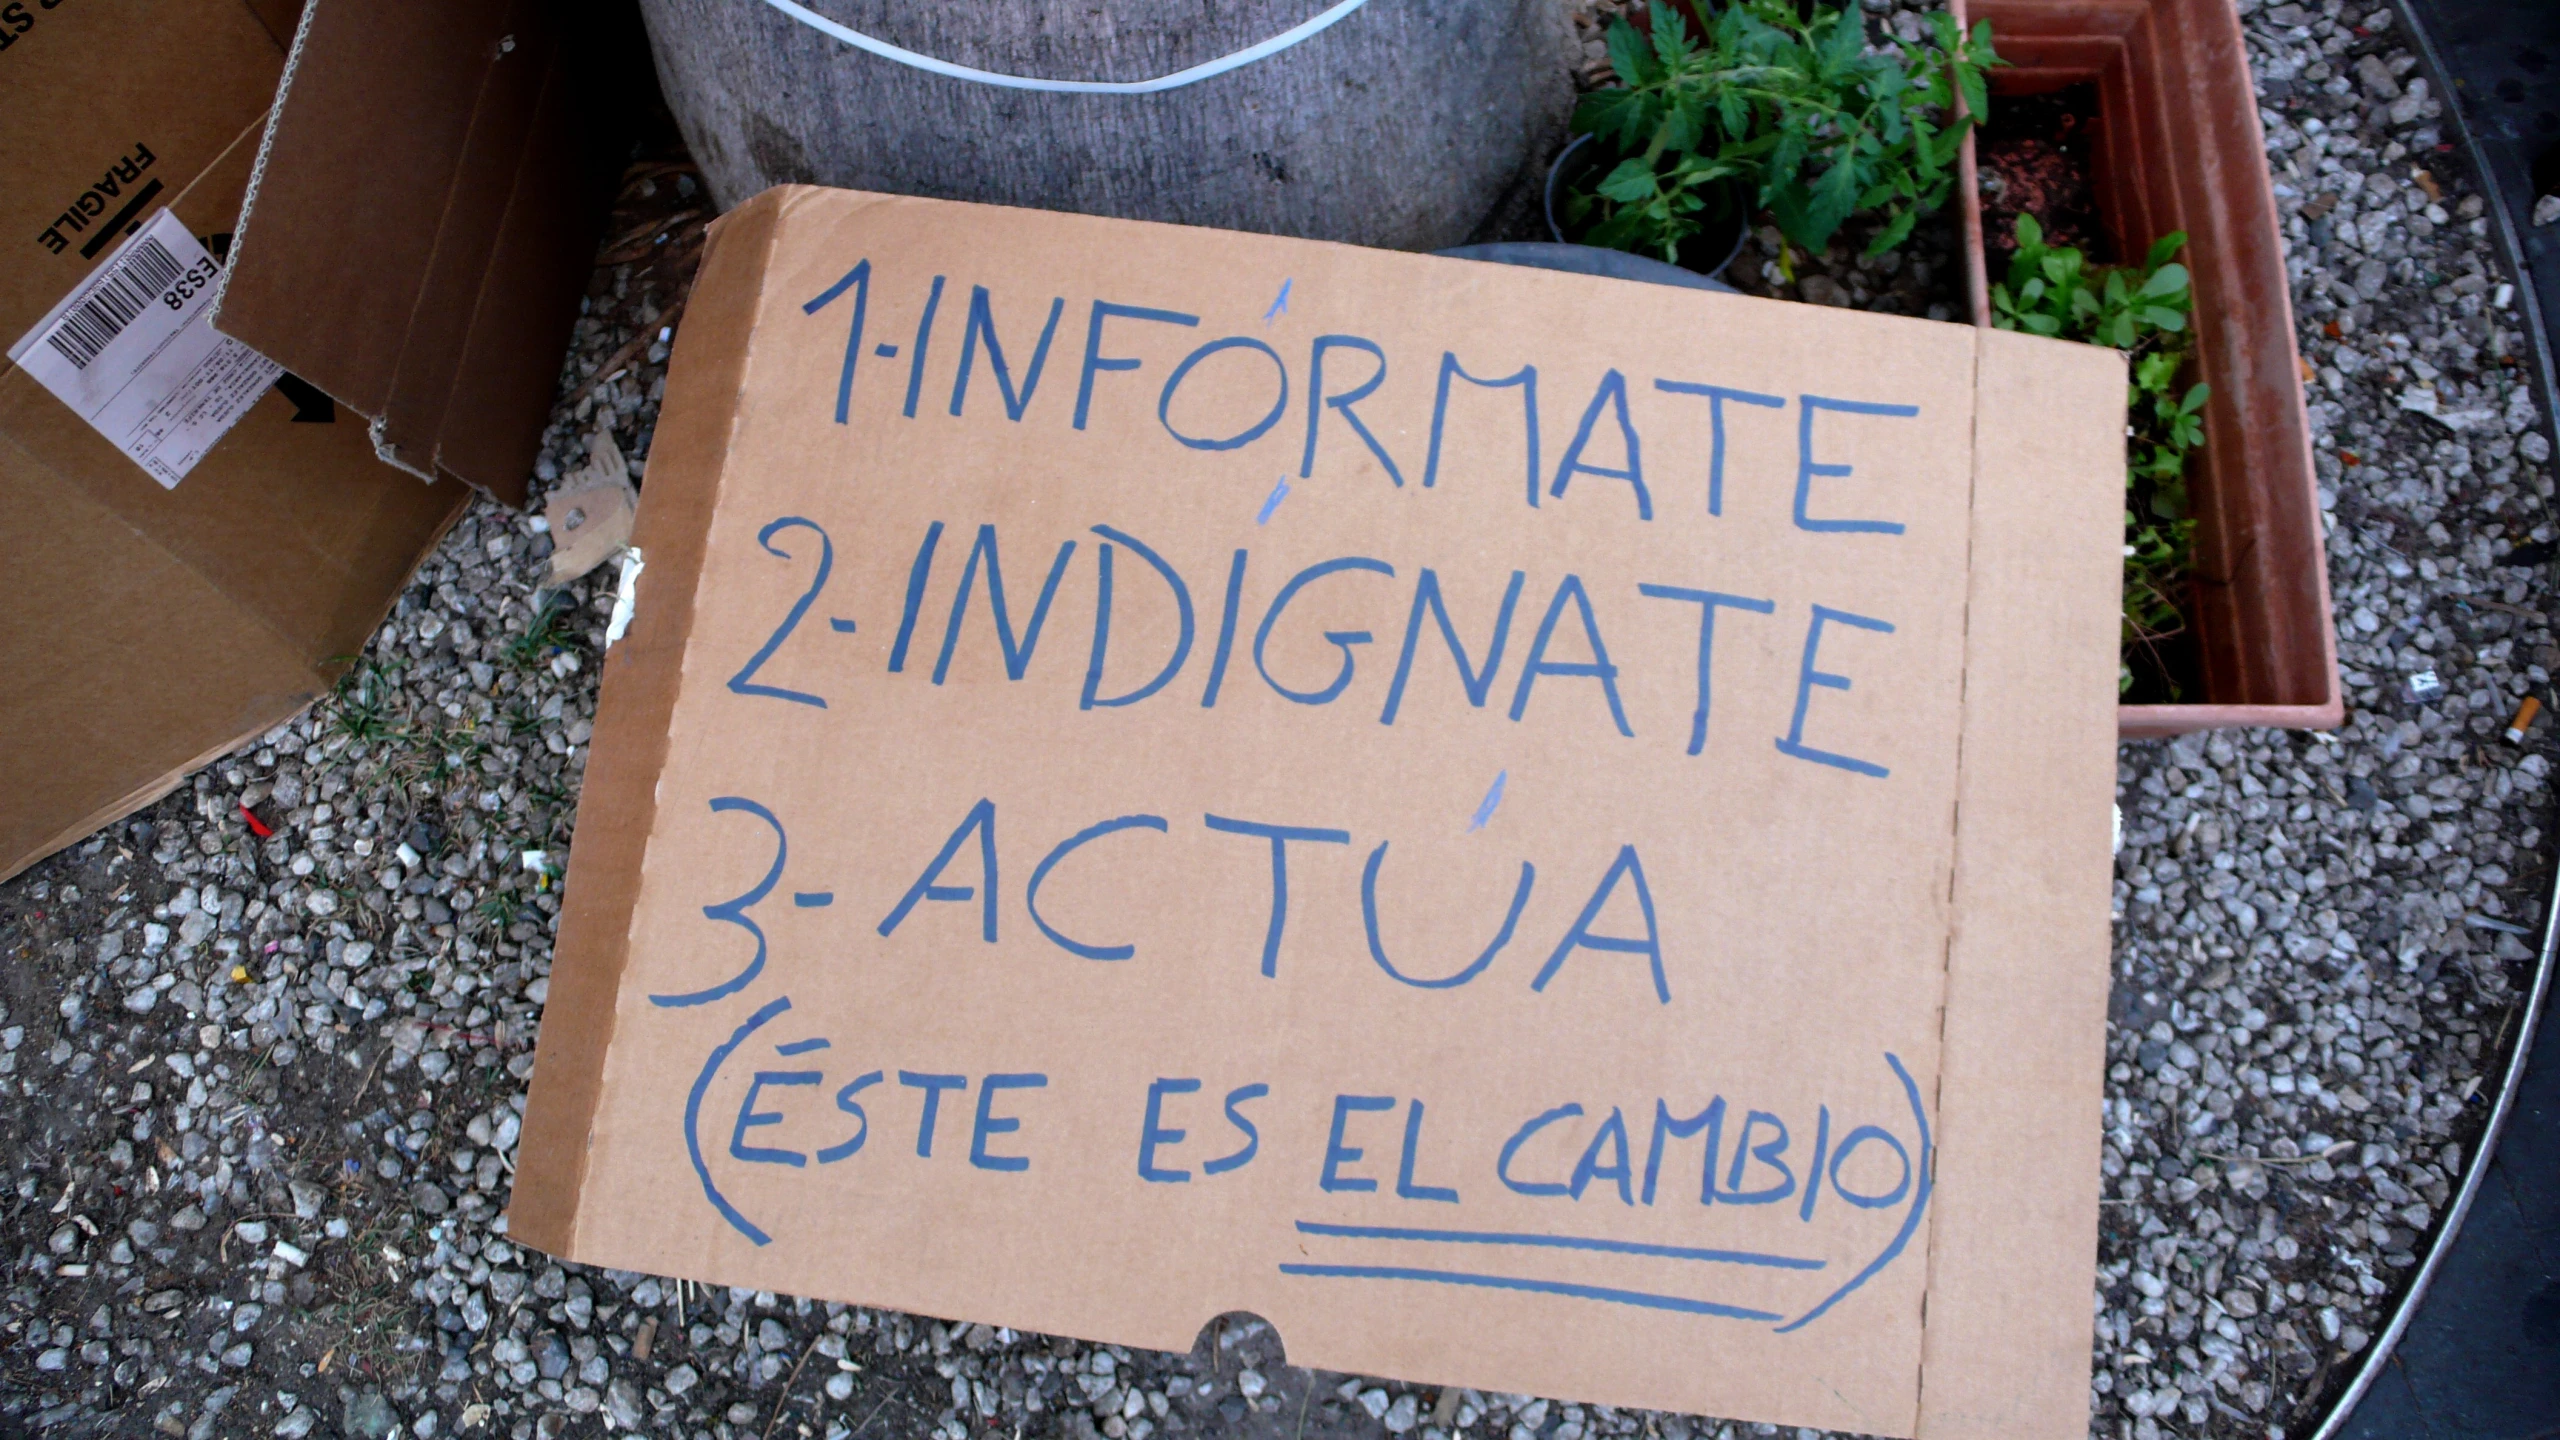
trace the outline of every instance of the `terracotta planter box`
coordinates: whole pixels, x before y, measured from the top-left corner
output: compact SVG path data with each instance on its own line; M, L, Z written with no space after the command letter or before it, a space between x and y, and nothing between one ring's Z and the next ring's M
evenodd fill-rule
M2330 592L2283 246L2239 19L2228 0L1952 0L1960 21L1990 20L1998 52L2015 67L1994 72L1993 94L2033 94L2094 81L2098 100L2092 178L2101 222L2119 256L2138 257L2162 233L2185 230L2194 289L2199 377L2212 385L2204 447L2191 464L2188 489L2198 520L2191 611L2203 682L2198 702L2121 707L2119 734L2138 739L2234 725L2324 729L2341 724L2343 711ZM1959 187L1975 322L1991 324L1973 140L1963 148Z

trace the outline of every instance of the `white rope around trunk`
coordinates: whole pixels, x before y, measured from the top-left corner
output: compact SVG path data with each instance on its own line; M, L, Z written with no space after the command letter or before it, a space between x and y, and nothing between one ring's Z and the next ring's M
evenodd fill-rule
M1004 88L1057 93L1127 95L1159 93L1201 82L1286 50L1326 29L1366 4L1368 0L1340 0L1308 21L1251 46L1165 76L1136 82L1058 80L1005 74L960 65L915 52L861 33L819 14L794 0L763 0L774 9L847 45L930 73Z

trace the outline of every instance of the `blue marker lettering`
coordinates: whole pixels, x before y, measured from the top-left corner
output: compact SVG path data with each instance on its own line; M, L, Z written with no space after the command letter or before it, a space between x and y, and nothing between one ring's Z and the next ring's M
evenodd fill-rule
M1534 867L1524 860L1511 904L1497 935L1482 954L1460 971L1438 980L1417 979L1403 973L1385 955L1380 933L1377 879L1389 842L1381 841L1364 865L1361 890L1364 923L1369 950L1374 962L1390 977L1415 988L1435 989L1452 988L1465 984L1482 972L1511 940L1534 885Z
M1154 1162L1157 1146L1180 1144L1187 1136L1186 1130L1164 1127L1160 1122L1163 1098L1169 1094L1187 1094L1201 1090L1201 1082L1195 1078L1159 1078L1149 1083L1137 1164L1140 1178L1151 1183L1185 1183L1191 1179L1189 1170L1157 1167Z
M1272 909L1261 959L1261 973L1267 978L1275 977L1277 960L1285 928L1288 905L1287 843L1293 840L1319 843L1348 844L1351 838L1346 830L1282 826L1227 818L1213 814L1204 814L1204 824L1213 831L1270 839L1272 860Z
M813 579L763 645L727 683L732 692L744 695L761 695L827 709L824 697L754 681L754 677L765 663L780 649L826 584L832 565L832 542L821 527L803 517L785 516L772 521L759 532L758 541L765 552L789 560L790 554L773 543L773 536L788 528L805 528L817 534L822 544Z
M738 1113L730 1147L731 1156L744 1161L804 1167L808 1158L798 1151L747 1146L746 1133L750 1127L779 1124L785 1119L779 1111L756 1111L754 1107L762 1089L768 1086L816 1086L824 1078L820 1071L760 1071L755 1073Z
M949 415L961 416L981 334L984 340L991 365L1009 421L1020 422L1035 392L1065 305L1062 297L1054 298L1024 377L1021 389L1017 395L993 321L988 287L973 286L962 355L949 402Z
M992 800L984 797L977 802L916 881L877 928L882 937L890 936L920 901L961 902L969 900L983 888L982 934L986 943L996 943L998 933L997 910L997 864L994 831L996 814ZM934 883L973 830L980 835L982 887L947 886Z
M1813 430L1817 411L1852 414L1908 418L1918 416L1918 406L1837 400L1806 394L1800 396L1798 475L1794 498L1794 523L1806 531L1900 534L1906 529L1903 523L1870 519L1818 519L1808 516L1808 499L1814 477L1843 478L1852 474L1852 466L1817 463L1813 458Z
M1562 498L1573 474L1580 473L1628 481L1634 493L1640 521L1652 519L1651 497L1642 477L1640 442L1629 415L1624 375L1613 367L1605 372L1554 475L1549 494ZM1582 457L1604 404L1611 406L1621 437L1625 462L1623 469L1587 464Z
M1711 423L1711 452L1709 498L1709 514L1720 517L1727 438L1724 401L1731 400L1762 407L1783 409L1786 402L1782 397L1697 383L1655 379L1654 386L1660 392L1705 396L1709 398Z
M892 673L902 673L916 626L939 540L945 527L943 522L935 521L929 527L911 566L900 623L887 668Z
M1232 336L1213 341L1194 350L1172 371L1159 395L1159 421L1167 433L1189 449L1223 451L1241 448L1269 431L1286 414L1289 386L1285 363L1271 346L1253 337ZM1267 356L1275 370L1279 386L1270 410L1263 418L1234 435L1221 438L1196 437L1184 434L1170 421L1170 407L1179 388L1195 366L1212 355L1230 349L1249 349Z
M987 1149L987 1141L995 1135L1019 1131L1023 1122L1017 1117L998 1117L991 1114L995 1097L1000 1090L1045 1088L1048 1082L1045 1074L1031 1073L1007 1074L997 1073L986 1076L981 1085L972 1132L970 1162L976 1168L995 1171L1016 1172L1027 1170L1030 1164L1028 1157L991 1155Z
M1087 428L1096 377L1099 372L1137 370L1143 362L1133 357L1103 357L1100 351L1104 321L1113 317L1193 327L1200 323L1197 316L1165 310L1127 306L1096 300L1092 306L1072 428L1082 430Z
M758 1029L792 1007L788 996L778 996L758 1008L728 1039L711 1050L688 1092L683 1119L683 1131L689 1160L706 1199L727 1223L759 1247L770 1243L771 1237L741 1214L716 1186L702 1152L700 1140L700 1112L708 1090L721 1067ZM1925 1128L1923 1135L1924 1157L1926 1152Z
M1238 1087L1225 1097L1224 1110L1227 1119L1244 1137L1244 1143L1240 1149L1230 1154L1204 1163L1202 1169L1203 1175L1216 1175L1240 1168L1254 1158L1258 1150L1258 1130L1239 1108L1246 1102L1269 1094L1268 1084L1257 1082Z
M1396 1192L1400 1198L1458 1204L1460 1196L1454 1187L1419 1185L1414 1181L1424 1110L1423 1102L1417 1098L1409 1101Z
M1567 1185L1560 1182L1532 1182L1515 1179L1511 1173L1511 1166L1519 1150L1538 1132L1557 1121L1580 1116L1585 1112L1578 1103L1569 1103L1546 1111L1524 1124L1503 1145L1497 1158L1497 1176L1505 1187L1519 1194L1534 1196L1564 1196L1570 1193Z
M1312 345L1305 442L1300 474L1302 479L1312 475L1322 414L1327 407L1339 412L1365 446L1387 472L1392 483L1400 489L1404 484L1400 471L1387 451L1352 408L1378 388L1386 376L1387 364L1383 350L1375 342L1357 336L1333 334L1316 337ZM1338 347L1364 351L1376 361L1376 367L1364 382L1338 395L1324 394L1324 363L1327 350Z
M1092 527L1104 540L1098 560L1098 586L1093 643L1079 709L1125 707L1151 696L1172 680L1186 661L1194 639L1194 617L1190 592L1180 576L1162 556L1135 538L1105 524ZM1130 548L1159 574L1172 592L1178 611L1178 639L1171 656L1152 679L1122 697L1099 698L1114 603L1114 543Z
M813 315L852 287L855 295L833 413L833 422L839 425L847 424L850 395L863 338L871 263L865 258L836 282L803 305L804 314Z
M919 1122L916 1153L920 1158L930 1158L941 1095L945 1090L965 1090L969 1082L965 1075L924 1073L902 1070L897 1073L902 1086L924 1090Z
M1433 488L1440 460L1452 378L1481 387L1495 389L1519 387L1522 391L1525 444L1527 502L1531 508L1538 508L1542 477L1535 367L1526 365L1509 376L1493 379L1481 379L1461 369L1453 352L1444 352L1438 375L1423 488Z
M1040 889L1052 869L1076 849L1102 836L1137 827L1163 833L1169 829L1166 820L1160 816L1141 814L1114 818L1084 829L1055 847L1035 868L1025 892L1026 908L1036 928L1053 944L1085 959L1112 961L1128 959L1134 955L1134 945L1095 946L1078 942L1057 931L1042 918L1037 903Z
M1378 1188L1375 1179L1341 1176L1339 1166L1363 1159L1364 1150L1344 1144L1345 1130L1350 1114L1356 1111L1388 1111L1394 1108L1393 1097L1341 1094L1336 1098L1319 1187L1328 1192L1372 1192Z
M1615 953L1641 954L1648 958L1658 999L1666 1005L1670 999L1653 903L1634 845L1623 845L1590 900L1533 981L1532 990L1542 992L1574 948L1586 948ZM1646 931L1641 939L1592 934L1591 928L1622 876L1632 880Z
M1278 593L1257 631L1252 653L1256 667L1273 690L1293 702L1309 705L1329 704L1347 688L1355 672L1354 646L1371 643L1374 637L1367 631L1326 631L1323 639L1336 646L1341 655L1341 667L1330 684L1320 690L1303 692L1288 688L1273 678L1265 662L1266 645L1282 614L1301 588L1327 575L1345 571L1363 571L1393 577L1396 571L1386 562L1364 557L1346 557L1322 562L1299 571Z
M989 602L1008 680L1023 680L1056 593L1077 544L1073 540L1062 542L1018 644L1006 602L995 527L991 523L980 526L954 597L943 643L932 675L933 685L945 683L983 556Z
M916 416L932 327L947 277L937 274L931 282L930 291L920 317L910 356L910 372L902 412L907 419Z
M1620 1192L1622 1204L1632 1207L1630 1146L1622 1112L1614 1106L1608 1117L1598 1127L1572 1172L1569 1191L1572 1198L1579 1200L1593 1179L1614 1180ZM1600 1159L1604 1144L1614 1149L1614 1159L1604 1163Z
M1560 583L1543 618L1519 678L1508 717L1516 722L1523 718L1536 680L1541 674L1598 679L1619 734L1632 738L1616 683L1617 667L1610 661L1586 591L1578 575L1567 574ZM1589 663L1550 661L1544 657L1568 598L1575 603L1593 660Z
M1381 724L1394 724L1411 674L1426 609L1435 617L1439 632L1453 658L1470 706L1484 708L1507 642L1508 631L1525 579L1524 572L1513 570L1502 600L1481 671L1472 666L1447 609L1436 571L1425 567L1420 571L1399 658L1381 716Z
M755 815L773 830L776 843L775 857L762 879L747 892L728 901L702 907L705 918L743 928L755 938L755 952L750 962L732 977L698 991L679 994L651 994L651 1003L668 1008L688 1007L721 999L751 984L761 972L768 957L767 937L748 911L771 893L787 862L787 834L777 817L766 807L746 797L724 796L711 799L708 807L715 813L742 811Z
M1658 1099L1641 1192L1643 1204L1654 1205L1661 1162L1668 1139L1686 1139L1704 1130L1707 1136L1701 1192L1701 1205L1713 1205L1717 1199L1716 1175L1725 1107L1725 1100L1719 1095L1700 1113L1684 1120L1674 1118L1663 1101Z
M1800 1209L1800 1221L1810 1222L1815 1211L1829 1145L1830 1119L1827 1104L1819 1107L1816 1143L1804 1182L1804 1196Z
M1797 1185L1794 1173L1781 1157L1789 1144L1788 1130L1778 1116L1755 1110L1749 1112L1737 1137L1735 1154L1726 1182L1724 1200L1729 1204L1752 1205L1780 1202L1793 1194ZM1753 1158L1779 1171L1780 1180L1764 1189L1746 1192L1741 1189L1746 1168ZM1764 1123L1775 1131L1775 1138L1753 1145L1752 1138L1754 1128Z
M1242 587L1248 562L1248 551L1238 547L1233 553L1224 593L1224 604L1210 672L1201 702L1202 708L1213 708L1216 703L1231 656L1239 613Z
M1687 754L1701 754L1707 739L1711 706L1711 669L1716 609L1723 605L1763 614L1774 613L1774 601L1682 587L1644 583L1638 587L1642 596L1696 603L1701 607L1697 670L1697 702Z
M1888 1207L1900 1203L1909 1192L1914 1176L1911 1156L1901 1141L1888 1131L1872 1125L1863 1125L1847 1133L1832 1156L1828 1172L1832 1191L1854 1206L1871 1209ZM1891 1148L1900 1163L1899 1178L1891 1190L1881 1194L1862 1193L1842 1184L1841 1171L1857 1148L1870 1141L1879 1142Z
M834 1163L859 1152L867 1140L868 1128L867 1114L854 1098L862 1091L883 1081L883 1072L874 1069L838 1089L834 1102L838 1110L855 1118L858 1123L858 1130L845 1141L820 1149L815 1155L820 1164Z
M1884 765L1805 745L1802 736L1814 687L1849 691L1852 683L1847 676L1817 670L1816 663L1824 625L1833 622L1872 632L1890 634L1896 629L1888 622L1832 609L1817 604L1813 607L1801 663L1798 691L1789 733L1775 742L1780 753L1876 778L1885 778L1890 772Z

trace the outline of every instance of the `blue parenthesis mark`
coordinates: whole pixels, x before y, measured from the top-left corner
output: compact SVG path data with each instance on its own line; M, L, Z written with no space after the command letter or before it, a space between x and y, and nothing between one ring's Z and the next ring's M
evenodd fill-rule
M704 1098L721 1065L758 1029L792 1007L788 996L775 998L753 1013L724 1043L712 1050L689 1093L685 1113L685 1139L691 1162L705 1195L721 1216L732 1226L758 1246L770 1244L770 1237L746 1218L719 1192L708 1170L699 1142L698 1119Z
M752 813L773 829L777 849L769 870L751 890L730 901L703 907L705 917L743 927L756 938L754 959L737 975L709 988L691 993L650 996L652 1003L663 1007L681 1007L701 1004L726 997L750 984L763 968L767 954L767 938L758 924L745 912L768 895L777 883L787 858L787 837L780 822L765 806L744 797L724 796L709 801L713 812L743 810Z
M1932 1145L1930 1129L1916 1083L1897 1056L1887 1051L1885 1058L1903 1087L1918 1130L1920 1146L1914 1197L1900 1229L1885 1249L1847 1283L1797 1319L1778 1327L1776 1333L1787 1333L1807 1325L1866 1282L1899 1255L1921 1222L1932 1187Z

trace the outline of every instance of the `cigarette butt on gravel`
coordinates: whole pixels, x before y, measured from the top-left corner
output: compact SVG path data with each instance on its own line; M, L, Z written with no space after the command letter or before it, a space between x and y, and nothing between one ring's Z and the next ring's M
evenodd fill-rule
M2522 702L2505 731L2505 738L2512 744L2522 744L2526 734L2538 716L2541 706L2539 699L2528 695Z

